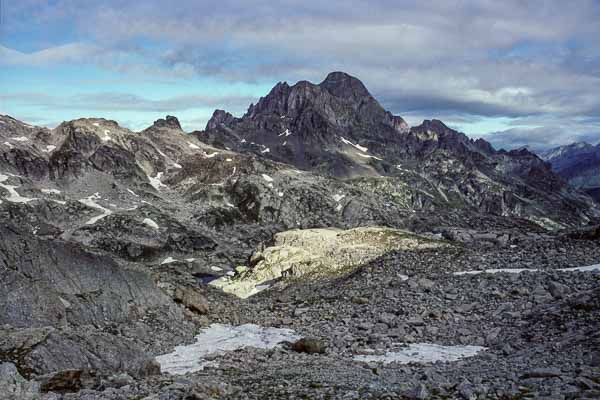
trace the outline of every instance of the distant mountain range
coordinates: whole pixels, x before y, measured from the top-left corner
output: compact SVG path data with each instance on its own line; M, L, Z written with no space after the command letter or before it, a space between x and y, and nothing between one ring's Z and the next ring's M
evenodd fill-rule
M600 144L595 146L584 142L579 142L568 145L557 147L546 151L540 152L539 155L543 160L550 163L554 171L569 182L573 186L584 190L594 198L600 202Z

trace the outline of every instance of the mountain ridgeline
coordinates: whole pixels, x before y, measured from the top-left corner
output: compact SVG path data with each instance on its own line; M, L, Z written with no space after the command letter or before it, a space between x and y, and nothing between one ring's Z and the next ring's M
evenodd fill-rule
M357 179L371 177L389 178L374 182L402 182L429 198L420 198L414 203L441 206L467 207L487 214L532 216L539 222L556 219L550 215L573 215L572 222L585 220L595 214L572 212L595 207L587 197L573 190L538 157L526 150L497 151L483 139L473 140L436 120L426 120L420 126L411 127L401 118L385 110L358 79L341 72L333 72L319 85L304 81L291 86L286 83L278 83L266 97L260 99L256 105L251 105L243 117L237 118L222 110L215 111L205 130L194 134L201 140L214 146L252 154L275 161L292 165L303 170L343 179ZM534 216L543 209L550 212Z

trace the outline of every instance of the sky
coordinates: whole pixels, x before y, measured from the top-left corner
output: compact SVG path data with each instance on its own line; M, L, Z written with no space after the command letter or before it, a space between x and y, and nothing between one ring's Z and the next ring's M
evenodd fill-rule
M527 145L538 150L578 141L600 142L600 0L551 1L523 0L488 1L318 0L221 0L135 1L113 0L0 0L0 112L32 124L53 127L62 121L83 117L105 117L138 131L167 114L178 116L185 131L202 130L215 109L224 109L238 116L280 81L310 80L318 84L330 71L343 71L360 78L384 107L413 125L434 117L474 138L483 137L497 148L513 148Z

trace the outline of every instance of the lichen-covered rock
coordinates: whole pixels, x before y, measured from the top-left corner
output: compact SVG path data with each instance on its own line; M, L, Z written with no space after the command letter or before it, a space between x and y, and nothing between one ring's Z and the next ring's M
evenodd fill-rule
M267 287L271 281L280 280L284 281L314 279L333 276L348 272L377 258L392 250L412 250L427 249L448 246L446 242L423 237L410 232L380 227L366 227L347 230L335 229L317 229L295 230L278 233L274 236L273 245L253 254L251 259L254 263L252 268L232 278L224 277L210 283L212 285L243 298L248 297Z

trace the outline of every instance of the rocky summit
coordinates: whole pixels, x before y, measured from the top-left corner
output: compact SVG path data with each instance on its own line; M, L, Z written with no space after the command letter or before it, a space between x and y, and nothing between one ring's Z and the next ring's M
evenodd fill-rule
M545 161L527 150L499 151L483 140L473 140L434 119L410 128L404 119L385 110L358 78L334 71L320 83L279 83L241 117L217 109L203 132L184 132L177 118L169 115L137 133L109 119L89 118L63 122L54 129L32 126L6 115L0 119L0 399L432 399L600 398L600 205Z

